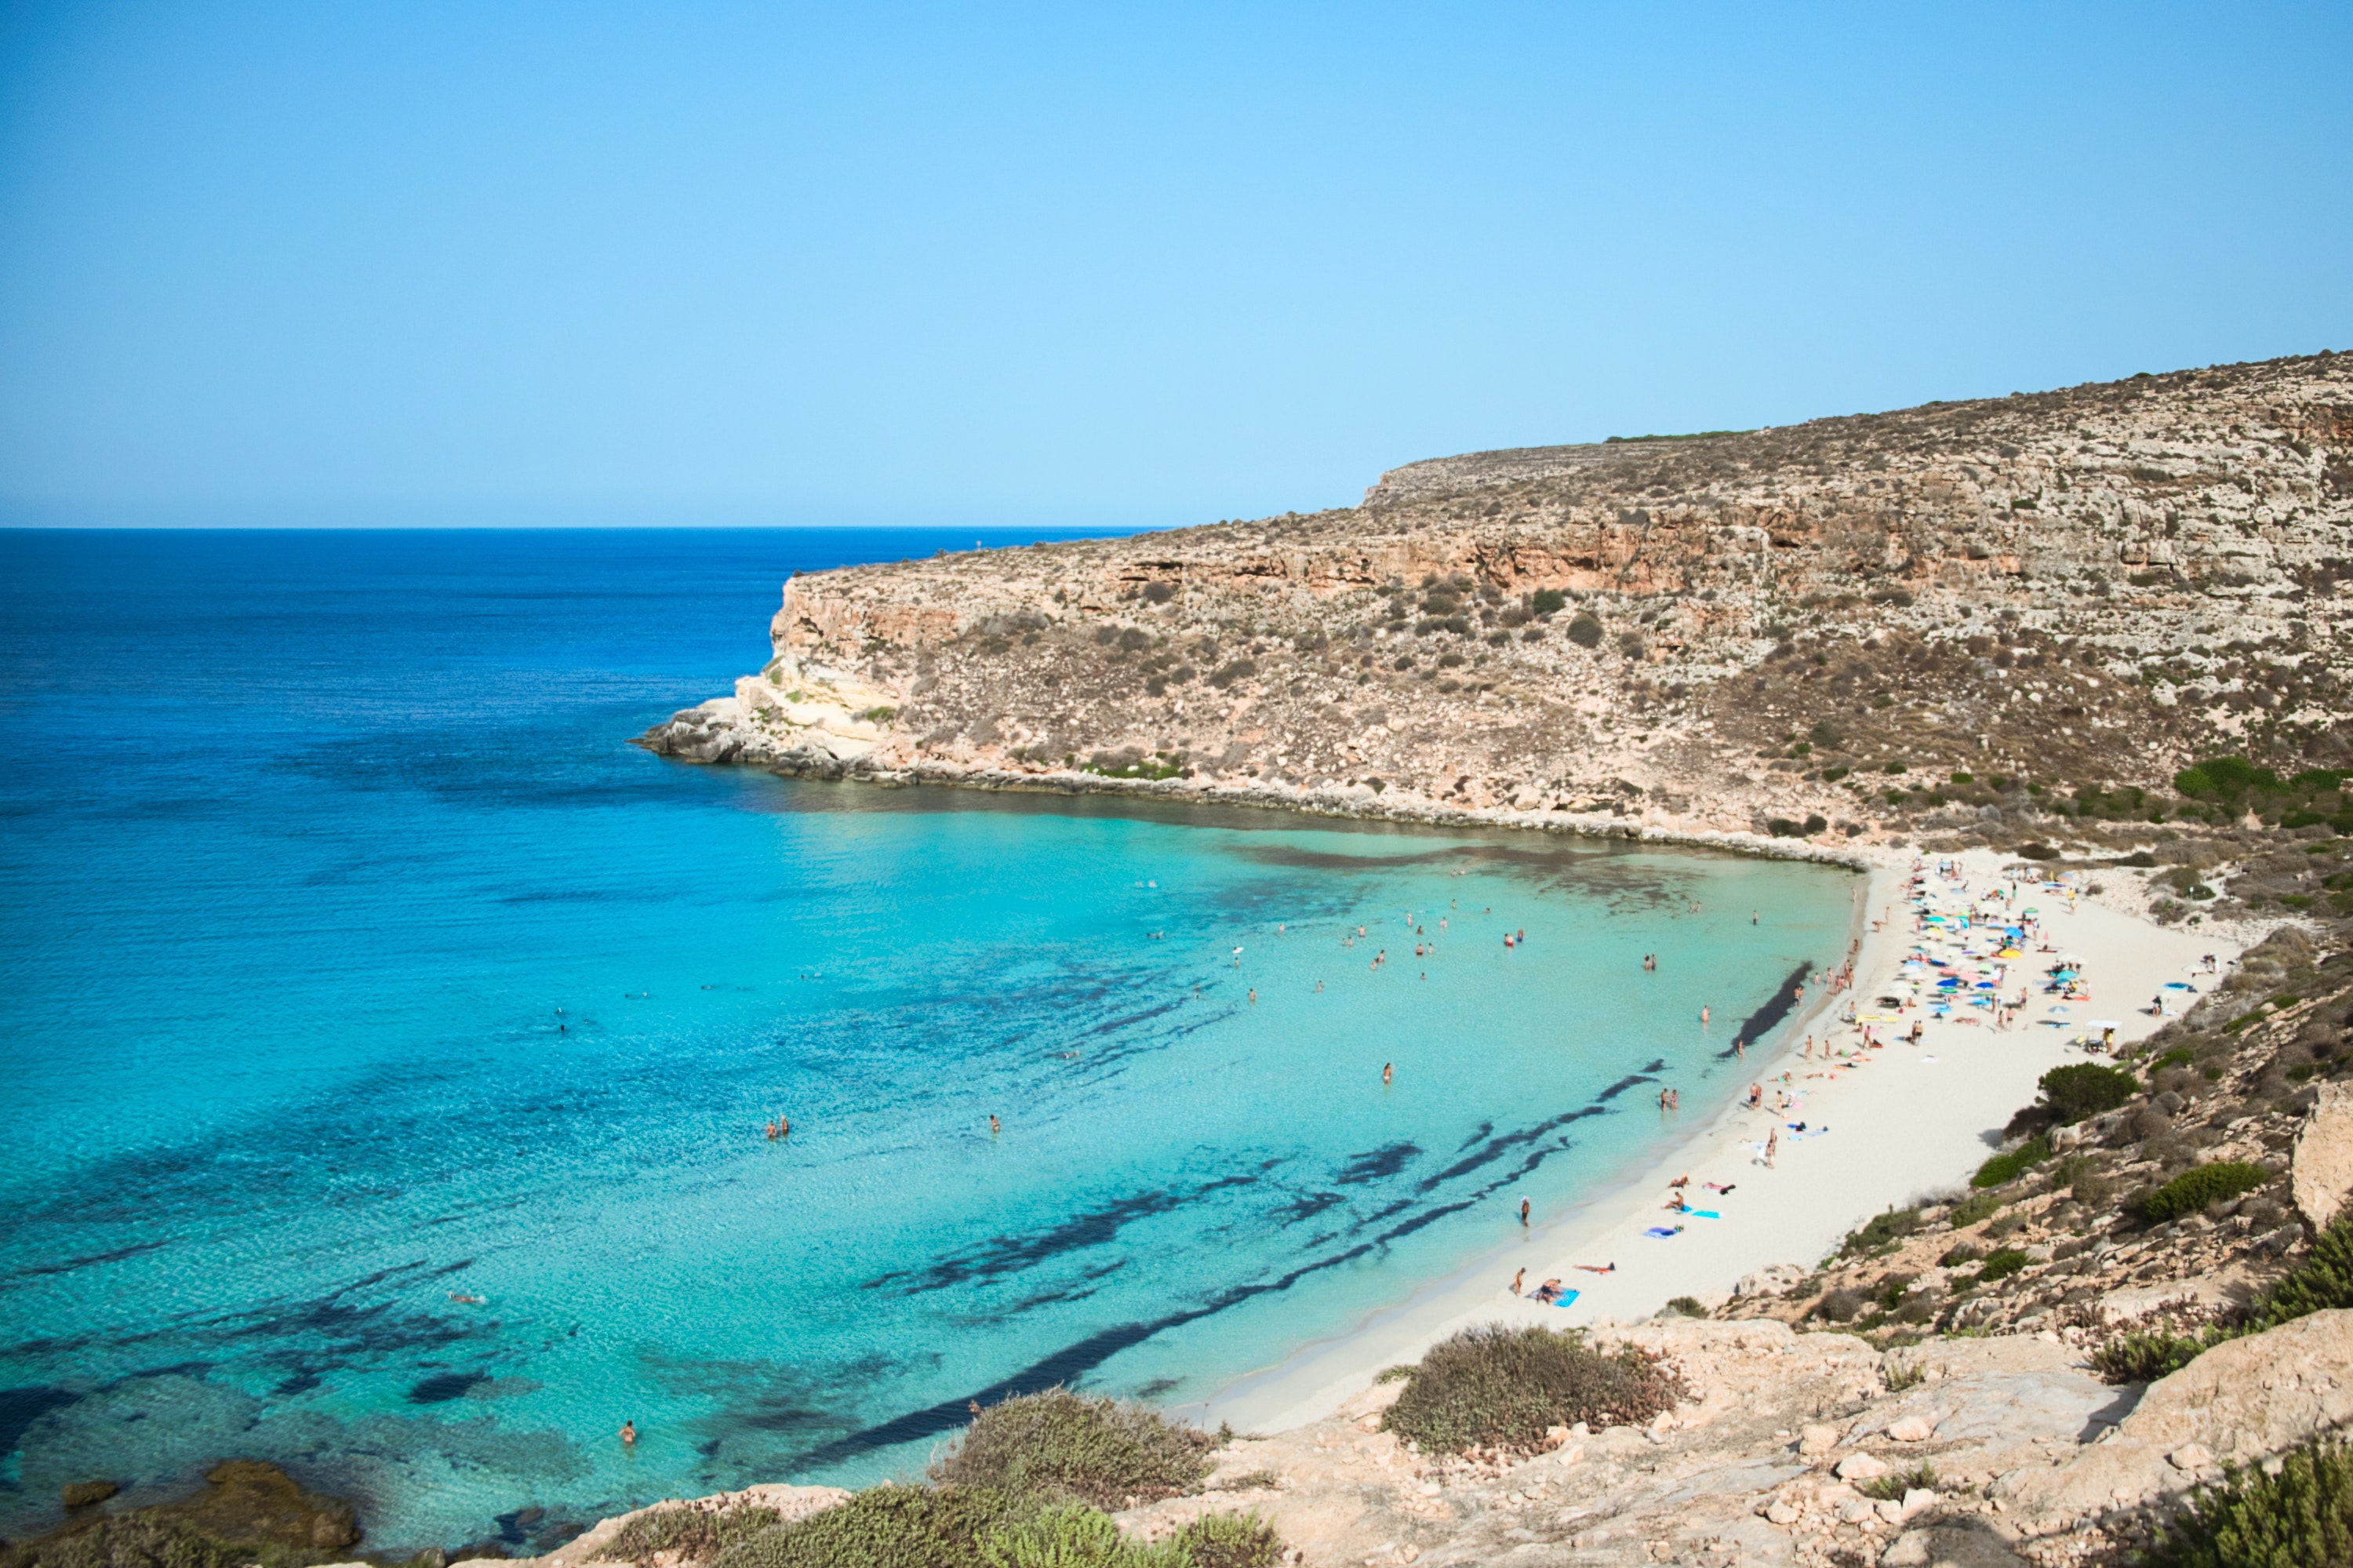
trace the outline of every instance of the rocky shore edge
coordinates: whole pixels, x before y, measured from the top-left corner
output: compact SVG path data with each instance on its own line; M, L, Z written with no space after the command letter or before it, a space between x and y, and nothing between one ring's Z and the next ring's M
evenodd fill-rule
M838 756L815 746L798 746L780 753L744 747L732 735L717 740L698 710L689 709L632 739L631 744L662 756L691 763L756 767L787 779L892 788L939 787L1001 793L1119 797L1163 803L1288 811L1306 816L1450 828L1492 828L1714 850L1773 859L1810 862L1865 871L1895 863L1905 844L1841 846L1737 831L1672 827L1603 814L1461 806L1357 786L1319 789L1173 778L1127 778L1077 769L1019 770L948 761L881 766L862 756Z

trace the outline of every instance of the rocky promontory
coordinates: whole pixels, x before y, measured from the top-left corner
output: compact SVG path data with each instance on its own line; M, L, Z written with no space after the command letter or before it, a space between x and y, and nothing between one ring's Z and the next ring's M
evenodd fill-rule
M1827 845L1924 835L2006 848L2052 837L2098 843L2066 801L2142 792L2094 819L2146 821L2185 761L2231 752L2327 768L2353 761L2342 581L2353 577L2353 359L2326 354L1736 433L1483 453L1411 464L1383 476L1356 508L839 569L787 582L766 668L643 736L651 749L692 761L749 763L807 776L1052 789L1111 789L1379 815L1461 814L1589 830L1775 834Z

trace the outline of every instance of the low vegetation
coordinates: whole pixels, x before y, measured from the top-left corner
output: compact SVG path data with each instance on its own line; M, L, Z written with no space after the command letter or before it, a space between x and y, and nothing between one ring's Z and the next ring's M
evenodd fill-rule
M1971 1180L1972 1188L1989 1189L2006 1184L2049 1159L2052 1150L2047 1138L2038 1135L2012 1150L1997 1154L1986 1160Z
M2209 1347L2208 1341L2198 1338L2158 1332L2140 1332L2126 1335L2100 1347L2093 1354L2093 1363L2105 1381L2116 1383L2153 1382L2181 1369Z
M2189 1170L2151 1192L2141 1203L2142 1215L2151 1224L2164 1224L2204 1209L2209 1204L2239 1197L2265 1184L2271 1178L2261 1167L2242 1161L2219 1161Z
M1075 1501L1111 1510L1198 1490L1210 1467L1206 1455L1216 1440L1194 1428L1171 1424L1148 1407L1081 1396L1059 1388L1034 1395L1008 1399L982 1412L933 1467L933 1478L945 1485L987 1488L1055 1502Z
M2126 1105L2142 1090L2139 1081L2130 1071L2093 1063L2082 1063L2056 1067L2042 1075L2038 1085L2046 1104L2062 1125L2072 1124Z
M675 1553L673 1560L704 1561L716 1556L737 1542L776 1526L782 1520L777 1509L748 1505L724 1508L689 1504L646 1512L629 1520L596 1555L600 1560L649 1564L659 1552Z
M102 1520L89 1528L37 1541L0 1546L0 1564L7 1568L227 1568L255 1560L250 1552L236 1552L202 1533L165 1520L135 1515Z
M799 1521L766 1530L730 1546L712 1568L1271 1568L1282 1559L1282 1543L1273 1529L1255 1515L1209 1514L1158 1543L1133 1542L1103 1510L1077 1502L1051 1502L991 1487L885 1485L857 1493L844 1503Z
M1273 1529L1253 1515L1214 1514L1190 1524L1167 1540L1151 1544L1128 1541L1106 1515L1074 1506L1050 1510L1027 1521L999 1528L978 1543L978 1561L991 1568L1269 1568L1280 1560L1282 1545Z
M1631 1348L1612 1355L1588 1350L1580 1335L1541 1329L1488 1326L1466 1330L1433 1348L1409 1377L1404 1392L1383 1417L1384 1427L1429 1453L1457 1452L1477 1446L1530 1452L1541 1446L1549 1428L1584 1422L1595 1425L1643 1425L1678 1402L1682 1385L1657 1360Z
M2146 1568L2334 1568L2353 1560L2353 1455L2340 1440L2332 1437L2316 1440L2284 1455L2274 1475L2269 1466L2231 1472L2221 1485L2201 1491L2189 1508L2164 1531L2141 1560Z
M712 1568L970 1568L982 1541L1039 1511L1008 1493L985 1488L884 1486L861 1490L839 1506L758 1534L733 1545L718 1558Z
M1936 1473L1930 1465L1924 1463L1909 1468L1895 1470L1887 1475L1862 1484L1858 1489L1865 1496L1874 1499L1901 1502L1907 1492L1914 1490L1936 1490L1937 1486Z

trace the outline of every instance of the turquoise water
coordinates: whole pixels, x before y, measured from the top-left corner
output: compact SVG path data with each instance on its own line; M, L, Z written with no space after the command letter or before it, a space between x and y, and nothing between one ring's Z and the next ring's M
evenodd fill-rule
M548 1544L569 1525L650 1499L772 1479L860 1481L915 1470L971 1401L1053 1383L1183 1402L1353 1323L1514 1234L1520 1199L1555 1213L1665 1137L1656 1086L1677 1085L1694 1121L1739 1086L1724 1060L1736 1025L1844 945L1852 879L1823 868L1513 835L1366 828L1261 814L811 784L662 762L622 741L756 664L785 569L930 552L921 534L0 535L11 755L0 797L0 1030L17 1157L0 1181L0 1530L37 1521L63 1481L103 1475L163 1489L219 1457L268 1457L360 1502L373 1545Z

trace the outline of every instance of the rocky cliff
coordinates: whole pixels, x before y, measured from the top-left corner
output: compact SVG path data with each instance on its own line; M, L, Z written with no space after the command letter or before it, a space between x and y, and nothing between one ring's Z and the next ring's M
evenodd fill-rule
M1483 453L1412 464L1384 475L1355 509L828 571L786 584L768 668L644 736L651 748L692 760L750 762L805 774L1051 788L1121 788L1381 813L1472 811L1560 825L1768 831L1831 842L1926 831L2017 842L2052 832L2042 790L2161 787L2189 756L2219 749L2325 763L2349 758L2341 582L2353 571L2353 358L2324 355L1736 433Z

